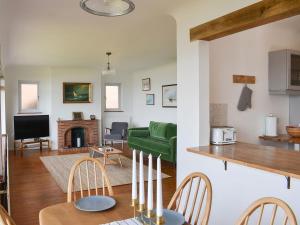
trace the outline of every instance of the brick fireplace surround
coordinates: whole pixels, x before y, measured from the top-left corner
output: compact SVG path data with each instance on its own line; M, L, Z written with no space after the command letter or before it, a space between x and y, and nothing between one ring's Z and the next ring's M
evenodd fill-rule
M61 121L57 121L58 125L58 150L61 151L70 149L75 150L79 149L77 148L72 148L71 145L71 129L74 128L83 128L84 130L84 142L88 145L97 145L99 144L98 125L98 120L59 120Z

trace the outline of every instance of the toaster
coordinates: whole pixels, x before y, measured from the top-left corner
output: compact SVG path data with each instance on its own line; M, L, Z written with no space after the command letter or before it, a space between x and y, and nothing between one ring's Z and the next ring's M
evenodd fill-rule
M230 127L224 126L222 127L212 127L211 130L211 144L222 145L228 144L232 144L236 143L236 130L234 127Z

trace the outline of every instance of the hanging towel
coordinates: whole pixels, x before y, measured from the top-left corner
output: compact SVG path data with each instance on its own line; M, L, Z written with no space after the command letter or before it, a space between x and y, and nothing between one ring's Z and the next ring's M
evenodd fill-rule
M248 108L251 108L252 104L251 106L251 101L252 93L253 91L245 85L242 90L241 95L239 100L238 105L237 107L239 111L244 111Z

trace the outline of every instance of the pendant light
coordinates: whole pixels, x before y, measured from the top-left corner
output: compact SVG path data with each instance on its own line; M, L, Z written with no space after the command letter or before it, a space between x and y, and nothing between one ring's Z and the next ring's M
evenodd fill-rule
M102 75L114 75L116 74L116 70L111 68L110 60L110 56L113 54L110 52L106 52L107 58L107 65L106 70L104 70L102 71Z
M80 7L87 12L95 15L108 17L112 17L125 15L131 12L135 9L135 4L130 0L81 0L80 3Z

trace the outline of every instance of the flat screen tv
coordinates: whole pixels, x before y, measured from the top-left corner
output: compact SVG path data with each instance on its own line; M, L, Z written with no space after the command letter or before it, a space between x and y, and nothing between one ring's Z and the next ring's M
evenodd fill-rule
M49 137L49 115L32 115L28 116L14 116L14 134L15 140L26 139L34 138Z

